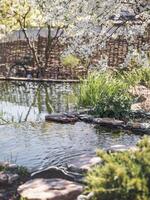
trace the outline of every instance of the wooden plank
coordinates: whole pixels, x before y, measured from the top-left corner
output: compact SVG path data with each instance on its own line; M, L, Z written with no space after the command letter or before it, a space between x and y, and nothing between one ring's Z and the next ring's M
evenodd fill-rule
M68 79L69 80L61 79L46 79L32 78L24 78L10 77L0 77L0 81L19 81L34 82L43 82L58 83L78 83L82 82L80 80L76 80Z

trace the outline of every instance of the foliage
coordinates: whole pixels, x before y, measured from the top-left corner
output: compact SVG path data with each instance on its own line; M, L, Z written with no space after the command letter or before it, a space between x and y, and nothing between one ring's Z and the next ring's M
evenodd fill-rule
M130 86L128 87L133 86L134 86L138 84L142 84L148 86L146 87L150 87L150 67L142 67L140 68L135 68L131 71L129 72L125 72L121 75L117 76L119 77L127 84Z
M30 176L30 174L27 168L22 166L17 166L17 168L13 169L9 169L9 164L8 166L6 165L7 166L3 165L0 164L0 172L3 171L11 171L11 170L19 175L21 178L22 179L26 178Z
M0 164L0 172L5 170L5 167L4 166Z
M31 27L48 27L48 41L45 47L45 68L47 65L49 52L52 50L55 44L54 37L58 43L58 41L67 44L68 48L66 53L77 55L89 64L93 54L97 53L97 50L103 48L107 40L111 37L116 38L123 35L132 43L136 35L142 35L144 34L149 22L149 0L130 0L125 3L120 0L116 1L117 0L85 0L57 0L55 1L49 0L0 0L0 28L4 32L15 30L21 28L26 36L26 28ZM40 60L36 54L34 47L34 45L31 45L31 41L28 42L37 66L40 68L41 64ZM140 22L133 26L132 21L128 15L137 20ZM128 11L123 18L122 10ZM52 30L54 27L56 30L56 36ZM132 47L131 52L135 48L131 44ZM120 21L123 26L120 26Z
M2 30L0 29L3 33L7 33L21 28L20 26L20 22L26 26L26 28L28 27L32 27L37 26L38 22L40 22L36 20L39 19L39 12L36 5L34 5L31 10L31 6L33 5L30 0L1 0L0 3L0 23Z
M66 57L62 58L62 61L61 59L62 63L64 66L73 68L79 65L80 63L80 58L79 60L76 56L69 54L71 55L65 56Z
M74 21L73 26L69 27L69 34L72 36L67 38L67 42L70 42L69 51L71 53L75 52L78 56L83 57L90 62L91 57L97 53L97 50L105 48L106 42L111 38L116 39L122 37L127 39L130 47L130 56L135 48L134 44L136 35L144 35L147 26L149 22L149 11L148 6L149 8L148 0L130 0L125 2L118 0L119 1L111 0L106 1L104 0L89 0L85 1L81 0L77 0L75 4L81 7L75 8L78 13L78 17L76 17ZM141 22L133 25L133 18L137 19ZM99 55L99 60L100 60L99 64L100 68L102 63ZM132 16L132 21L129 16L125 17L126 14Z
M98 155L103 159L104 163L102 166L98 166L93 169L87 176L86 180L88 185L87 190L89 192L94 192L93 200L149 200L150 196L150 161L149 163L150 155L150 137L145 137L138 145L139 150L135 151L130 151L119 153L113 153L109 154L102 151L98 151Z
M30 175L30 174L27 168L22 166L18 166L17 171L18 175L23 179L29 177Z
M134 69L140 68L144 66L145 67L150 67L150 55L149 46L147 50L148 51L142 51L138 49L133 51L131 54L130 50L126 57L124 64L121 64L124 66L122 66L124 70L130 71Z
M88 76L87 80L84 80L80 88L80 93L78 99L78 105L81 106L86 107L90 107L94 108L94 113L92 114L95 114L101 117L116 117L120 118L121 117L125 117L130 109L131 104L132 102L132 98L128 91L128 85L124 83L125 82L120 79L118 79L114 77L109 73L101 73L99 74L93 73Z
M134 101L135 100L130 91L131 88L139 84L146 85L144 86L150 87L150 68L148 67L144 67L140 68L135 68L131 71L120 73L116 74L108 71L107 72L96 74L98 73L93 73L89 74L88 78L81 83L79 96L77 94L78 100L78 106L85 107L89 107L94 109L93 114L102 117L112 117L121 118L126 116L127 117L130 110L131 105Z

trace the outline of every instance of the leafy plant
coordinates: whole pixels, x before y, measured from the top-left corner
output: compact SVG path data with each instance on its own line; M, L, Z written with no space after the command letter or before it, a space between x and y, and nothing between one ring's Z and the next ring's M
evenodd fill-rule
M150 156L150 137L145 137L138 145L139 150L135 151L130 151L119 153L113 153L109 154L103 151L98 151L98 155L103 159L104 163L102 166L98 166L93 169L86 177L87 183L87 192L93 192L94 194L93 200L150 200L150 161L149 163Z
M64 66L73 68L79 65L80 63L80 59L75 56L71 54L61 59L61 61Z
M94 110L93 114L102 117L113 117L122 118L127 117L131 107L131 104L135 101L134 96L131 95L129 91L133 87L139 84L146 85L144 86L150 87L150 68L148 67L143 67L141 68L131 70L133 71L115 74L111 73L108 71L104 73L95 73L89 74L88 78L82 82L81 86L80 87L80 92L78 96L78 105L82 107L89 107L94 108L91 110Z
M138 84L142 84L147 86L150 87L150 68L148 67L141 67L143 68L135 69L134 69L130 72L124 72L122 75L118 74L118 78L122 79L124 82L130 86L134 86Z
M22 166L18 166L17 171L17 172L22 179L25 178L29 177L30 175L30 174L27 168Z
M78 105L81 106L86 107L90 107L94 108L94 110L93 114L97 115L101 117L119 117L117 118L123 117L127 115L130 109L133 100L131 95L129 94L128 89L129 89L128 84L126 84L123 80L116 78L110 74L108 73L99 73L101 74L91 73L87 79L88 80L84 80L80 88L80 93L78 99Z

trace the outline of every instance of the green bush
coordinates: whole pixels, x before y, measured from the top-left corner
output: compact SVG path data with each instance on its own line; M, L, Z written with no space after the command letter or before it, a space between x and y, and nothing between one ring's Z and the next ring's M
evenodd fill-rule
M93 169L86 177L87 183L87 192L93 192L94 194L93 200L150 200L150 138L145 137L138 145L139 150L135 151L130 151L119 153L113 153L109 154L99 150L98 155L102 158L104 162L102 166L98 166Z
M127 117L131 107L131 104L135 101L134 97L130 94L130 88L135 86L136 85L141 84L150 87L150 68L148 67L143 68L145 67L138 69L133 69L132 71L123 73L113 74L108 71L107 73L95 73L89 74L88 78L82 82L81 86L80 87L80 92L78 96L78 105L81 107L89 107L93 109L94 110L93 114L102 117L111 117L122 118Z
M150 67L141 67L143 68L135 69L134 69L130 72L124 72L121 76L119 73L118 78L119 78L123 80L124 82L130 86L134 86L138 84L142 84L148 86L146 87L150 87Z
M127 84L122 80L114 77L110 74L108 73L103 73L95 74L97 73L93 73L88 76L87 80L84 80L80 88L80 93L78 97L78 105L84 107L89 107L94 108L94 110L93 114L97 115L101 117L116 117L121 118L127 115L130 109L132 102L132 98L128 91L129 88Z
M67 56L61 59L61 61L63 65L64 66L73 68L79 65L80 63L80 59L79 59L75 56L70 54L70 55Z

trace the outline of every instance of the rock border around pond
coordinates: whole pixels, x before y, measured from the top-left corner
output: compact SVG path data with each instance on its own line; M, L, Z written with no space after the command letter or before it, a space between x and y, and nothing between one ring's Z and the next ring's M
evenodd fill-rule
M82 194L86 185L85 180L85 174L91 170L95 166L103 165L103 161L101 158L94 155L90 155L84 154L79 157L78 160L69 164L65 167L59 167L51 166L45 169L36 172L31 174L27 173L26 168L20 167L15 164L4 163L0 163L1 170L0 175L0 199L5 200L11 199L14 200L19 200L21 196L23 198L27 198L27 200L36 199L38 194L39 200L48 200L46 199L55 200L76 200L91 199L92 193L86 196ZM134 151L137 150L135 147L130 147L123 145L115 145L103 150L109 153L122 152L130 150Z
M79 195L83 192L84 186L67 180L61 179L46 179L41 178L37 179L34 179L29 181L22 185L18 188L18 191L21 196L22 197L28 200L38 199L41 200L76 200Z
M90 200L93 196L93 192L90 193L86 195L81 194L83 193L86 186L86 184L84 181L81 183L78 182L77 179L72 179L73 175L69 181L68 179L68 174L70 179L70 172L75 175L79 174L84 178L85 178L85 174L95 166L104 164L101 158L92 156L89 157L86 155L80 157L78 161L79 162L74 163L74 165L71 165L64 169L61 167L56 167L52 166L32 174L30 180L23 184L19 186L17 190L21 197L25 198L28 200L36 199L43 200L48 200L46 199L53 200ZM112 153L128 151L128 150L133 151L138 150L134 148L136 147L129 147L122 145L114 145L116 146L112 146L108 149L104 149L108 153ZM84 172L84 166L86 170Z
M25 182L30 178L30 174L27 170L26 168L17 166L16 164L11 164L7 162L0 162L0 200L15 200L19 199L19 194L18 196L17 190L18 186L24 182Z
M94 116L86 114L74 113L64 113L60 114L54 114L45 116L45 120L48 122L53 122L65 124L69 124L67 123L73 124L80 121L87 123L89 123L102 126L113 128L115 128L132 131L133 132L143 133L146 134L150 134L150 124L148 123L131 122L127 122L120 120L119 120L112 118L95 118Z

